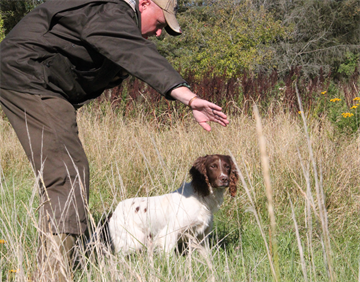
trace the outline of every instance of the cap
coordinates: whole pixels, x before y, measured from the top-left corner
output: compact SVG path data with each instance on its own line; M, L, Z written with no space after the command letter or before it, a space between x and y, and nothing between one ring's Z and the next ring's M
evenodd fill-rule
M179 24L176 18L176 14L178 9L177 0L151 0L156 4L163 10L166 22L167 22L167 27L166 25L165 29L170 35L175 36L180 35L182 32Z

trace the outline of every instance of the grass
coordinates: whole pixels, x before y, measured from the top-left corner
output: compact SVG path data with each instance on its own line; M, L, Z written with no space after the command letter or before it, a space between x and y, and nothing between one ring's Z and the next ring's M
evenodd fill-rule
M226 128L215 125L210 133L204 131L188 116L171 116L172 123L163 124L156 118L150 119L140 107L136 117L122 117L105 102L99 106L89 105L79 110L78 119L81 138L90 162L91 177L90 212L97 221L103 213L114 209L119 201L134 196L157 195L170 192L178 188L184 180L188 180L188 170L195 159L201 155L217 153L233 155L242 177L237 196L232 199L227 196L221 209L215 216L214 232L211 236L209 248L199 248L184 256L166 256L159 254L143 253L124 258L116 256L102 257L95 263L86 259L85 255L81 253L81 264L74 274L75 281L333 281L355 281L359 279L359 233L360 188L359 136L341 134L327 118L306 120L306 127L301 117L283 113L272 114L259 120L262 127L261 134L257 132L255 116L240 115L232 116L230 125ZM36 211L39 205L35 178L22 149L6 119L0 119L0 239L7 241L0 245L0 281L27 281L36 271L37 230ZM264 156L268 162L268 176L264 172ZM273 214L268 209L268 198L272 200ZM259 147L259 136L265 141L266 147ZM265 185L267 176L271 182Z

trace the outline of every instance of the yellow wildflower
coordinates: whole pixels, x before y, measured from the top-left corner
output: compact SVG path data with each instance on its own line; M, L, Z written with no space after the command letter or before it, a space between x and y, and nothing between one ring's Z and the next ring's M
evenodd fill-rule
M328 91L324 91L320 93L323 95L327 93L327 92Z
M342 113L342 116L345 118L350 117L354 115L353 113Z
M360 101L360 97L356 97L352 100L356 101Z
M334 98L329 101L331 102L335 102L340 101L342 100L338 98Z
M5 240L1 239L0 240L0 244L4 244L7 243Z
M15 273L19 271L20 270L16 270L12 269L8 271L10 272L8 273Z
M357 107L357 105L355 105L350 108L351 109L356 109Z
M302 111L298 111L298 114L302 114L303 112Z

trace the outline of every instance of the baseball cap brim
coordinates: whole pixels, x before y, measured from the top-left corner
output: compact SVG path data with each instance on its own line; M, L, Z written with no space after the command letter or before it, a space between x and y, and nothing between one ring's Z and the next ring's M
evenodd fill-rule
M165 28L166 32L171 35L173 36L177 36L182 34L182 32L179 24L176 18L175 14L170 13L164 10L163 11L167 25Z
M179 24L176 18L176 15L178 8L177 0L151 0L160 7L163 11L167 25L165 29L169 35L176 36L182 34L182 32Z

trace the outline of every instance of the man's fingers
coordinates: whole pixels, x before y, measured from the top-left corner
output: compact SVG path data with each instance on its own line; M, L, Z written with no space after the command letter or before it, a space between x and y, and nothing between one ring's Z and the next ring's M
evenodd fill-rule
M227 119L227 117L223 112L212 109L212 113L213 117L212 116L213 121L217 122L222 125L225 126L230 122Z
M213 109L212 108L212 112L214 116L218 118L227 119L226 113L225 115L222 111L221 111Z
M209 107L214 110L221 111L222 111L222 108L219 106L213 103L209 102Z
M203 130L204 129L207 131L211 131L211 129L210 125L205 122L200 122L199 124L202 128L203 126Z

